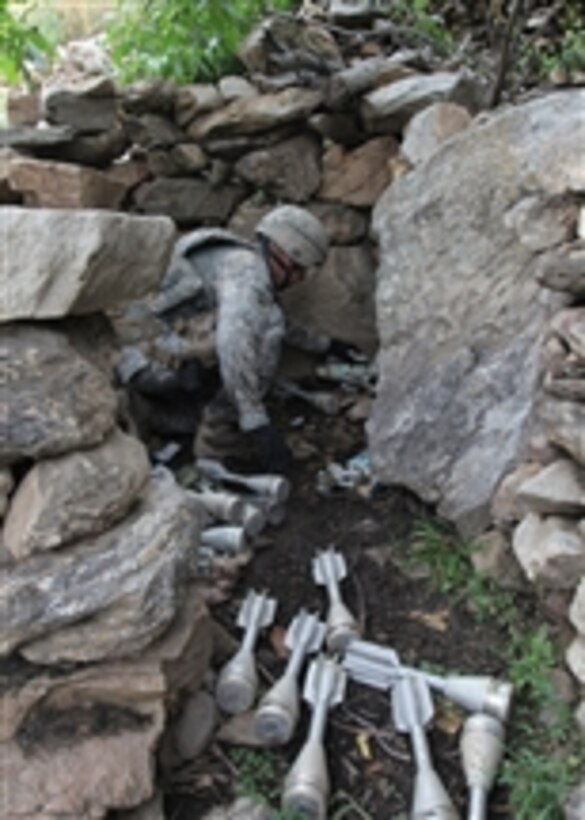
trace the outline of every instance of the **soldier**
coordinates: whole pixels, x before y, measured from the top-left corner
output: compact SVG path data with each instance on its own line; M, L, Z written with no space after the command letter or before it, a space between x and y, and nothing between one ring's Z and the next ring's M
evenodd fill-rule
M214 344L222 386L196 423L195 454L225 460L232 454L252 452L256 467L267 472L285 472L290 456L285 441L270 419L265 404L265 395L276 373L283 339L306 350L324 353L331 349L332 341L327 335L287 325L277 297L278 292L304 279L307 269L324 263L328 250L328 238L322 223L304 208L284 204L269 212L258 224L254 243L221 229L200 229L183 236L177 243L159 294L150 307L170 327L183 331L189 319L211 311L215 312ZM160 346L174 352L177 359L184 361L191 357L201 361L197 347L171 332ZM132 385L148 379L145 370L131 372L131 366L122 379ZM191 418L196 419L196 407L191 408ZM344 343L335 342L337 353ZM192 384L198 380L190 373Z

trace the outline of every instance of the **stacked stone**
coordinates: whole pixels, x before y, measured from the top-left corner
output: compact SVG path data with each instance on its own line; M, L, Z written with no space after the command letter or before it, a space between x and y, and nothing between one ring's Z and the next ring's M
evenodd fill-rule
M0 432L0 512L3 525L0 541L0 801L3 818L103 818L110 809L128 809L151 800L155 791L155 753L165 725L167 712L185 693L198 691L207 670L211 646L208 613L193 584L202 510L163 468L151 469L144 444L121 429L110 356L116 351L112 331L101 311L155 287L163 273L176 236L170 219L93 211L50 210L7 207L2 215L5 234L0 302L0 346L3 376L3 403Z
M480 95L477 84L465 70L438 71L432 57L420 51L397 51L392 45L392 33L376 27L355 32L285 15L270 19L251 35L239 54L247 76L226 76L217 83L176 87L166 82L149 82L120 90L109 76L60 76L44 88L40 109L46 127L22 124L6 130L0 138L8 149L0 176L0 195L37 207L96 207L170 216L182 231L207 224L227 226L250 236L259 218L278 201L305 205L326 223L333 246L322 275L287 296L289 311L299 319L357 345L372 355L376 347L374 299L375 259L368 233L371 208L382 192L406 166L398 151L405 124L413 114L438 101L460 102L474 110Z
M552 317L542 353L541 394L537 409L538 431L533 437L529 452L530 458L505 479L494 499L494 519L502 529L513 528L512 542L514 553L526 577L546 593L559 595L568 601L565 611L576 633L566 651L567 664L581 687L585 686L585 309L585 249L584 210L575 213L570 232L572 239L543 254L540 260L536 279L546 288L567 295L567 305ZM585 731L585 700L582 700L578 712L579 720Z

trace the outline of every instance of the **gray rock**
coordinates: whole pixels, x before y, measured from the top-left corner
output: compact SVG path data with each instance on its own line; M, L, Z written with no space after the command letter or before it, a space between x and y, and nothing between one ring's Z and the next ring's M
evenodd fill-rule
M37 667L12 659L0 667L0 743L13 739L29 715L35 712L40 704L45 708L58 708L66 702L69 706L108 702L122 708L138 704L144 700L162 700L166 702L198 690L208 672L212 645L210 616L197 590L191 586L185 603L172 625L163 635L136 658L85 665L77 669Z
M28 126L14 128L0 129L0 146L18 149L25 149L35 155L39 152L45 153L49 149L70 143L75 135L75 130L67 126L40 128Z
M556 445L575 459L580 465L585 466L585 437L582 432L585 428L585 404L572 401L561 401L547 398L539 407L539 417L550 440Z
M566 660L569 668L581 685L585 685L585 637L579 635L569 646L566 652Z
M19 485L5 522L4 535L5 548L15 559L20 560L35 552L55 549L89 535L94 535L106 530L123 518L145 488L150 476L150 466L145 446L138 440L117 430L104 443L96 447L41 462L34 466Z
M22 650L26 657L37 663L53 663L61 659L84 661L133 655L145 648L169 626L182 602L181 590L187 580L191 560L195 560L200 528L199 506L180 489L170 474L159 468L153 475L147 495L131 515L120 524L97 538L89 539L65 550L38 555L0 572L0 654L7 654L17 646L28 643Z
M78 355L62 334L42 327L24 324L0 326L0 361L5 369L5 416L0 422L0 463L11 463L27 457L37 459L59 455L99 444L114 428L117 408L117 398L106 377L85 359Z
M172 733L174 742L174 746L180 758L184 761L193 760L204 750L212 736L218 717L215 699L208 693L202 690L187 701L173 727Z
M119 662L94 664L75 670L38 668L15 659L3 664L0 670L0 704L3 718L0 727L0 744L13 739L34 722L39 711L86 706L90 703L108 703L121 709L139 705L142 700L154 701L161 700L170 695L160 664L140 659Z
M553 319L551 323L551 330L563 340L573 354L585 364L585 307L575 307L559 312Z
M109 130L116 125L118 114L118 102L115 96L115 89L110 79L103 82L103 78L94 78L75 88L52 88L44 95L43 104L43 113L48 122L57 126L70 126L79 133L95 133Z
M209 160L199 146L193 143L184 143L173 146L170 150L164 149L149 151L147 157L149 170L156 176L188 176L193 175L202 170L209 164Z
M535 277L542 285L556 291L566 292L578 297L585 297L585 247L579 247L576 242L574 247L570 246L546 252L542 255L536 268Z
M320 164L321 157L320 144L317 138L307 135L301 135L267 148L247 154L236 163L235 170L237 174L256 188L265 190L278 200L305 203L319 189L321 174Z
M466 109L454 103L440 102L432 105L421 111L412 118L406 127L400 149L403 155L414 165L427 159L436 151L443 142L468 127L471 122L471 116Z
M258 96L258 91L255 86L243 77L234 75L235 76L225 76L220 79L218 83L219 92L224 102L230 102L235 99L244 98L249 98Z
M170 119L157 114L145 113L138 117L126 119L125 127L132 142L146 149L164 148L169 149L184 139L184 132Z
M136 82L121 90L122 98L121 104L125 112L137 115L145 113L154 113L166 115L171 115L175 109L177 95L179 91L171 81L160 79L149 79Z
M22 158L11 162L9 173L9 182L12 188L22 195L26 206L38 208L103 209L118 210L126 193L126 186L97 170L62 162L45 161L29 158Z
M466 105L472 102L476 96L474 85L475 81L469 73L463 72L436 72L429 74L420 74L395 81L375 89L364 96L361 109L364 122L369 131L399 131L413 115L430 105L440 101L460 103Z
M181 127L185 127L196 117L222 107L223 100L216 86L209 84L197 84L195 85L183 86L177 90L175 105L175 118L177 122Z
M106 172L110 163L122 156L129 146L127 135L121 124L117 122L111 129L95 134L76 134L73 139L65 144L57 146L51 153L55 159L101 168Z
M147 214L164 214L171 217L179 226L186 227L207 224L223 224L228 220L235 208L246 197L246 191L243 186L235 184L226 184L216 187L208 180L196 178L161 178L140 186L134 194L134 199L137 210Z
M577 724L582 734L585 735L585 700L582 700L577 709L575 715Z
M528 579L547 588L571 590L576 586L585 571L585 542L575 522L568 519L552 516L544 518L534 513L529 513L515 530L513 537L513 547L516 557Z
M537 474L521 484L518 490L518 498L526 509L542 514L563 515L585 515L585 471L581 469L572 461L568 459L561 459L546 467Z
M478 548L471 554L471 561L476 572L495 581L504 589L516 589L521 586L522 574L518 563L515 559L508 540L504 534L497 530L490 530L479 537L475 542Z
M52 210L8 207L1 210L4 262L0 274L0 322L33 318L38 319L58 318L70 314L85 314L103 310L142 297L157 287L165 271L175 238L175 228L168 216L148 219L125 214L91 210Z
M476 535L489 525L489 501L501 478L520 460L531 427L539 376L539 346L548 320L567 300L540 288L531 275L539 256L520 242L514 229L502 227L505 214L523 198L527 187L553 199L568 189L584 187L579 170L585 133L585 90L555 94L482 118L443 145L430 159L393 183L376 205L372 225L379 240L381 263L378 273L377 312L380 342L378 394L367 430L375 474L384 482L406 486L430 503L438 503L439 512L455 522L466 535Z
M268 130L292 122L302 122L315 110L322 100L322 96L320 92L298 88L288 88L282 92L235 100L219 110L195 119L186 131L196 141L228 136L235 134L252 134Z
M579 634L585 637L585 577L583 577L578 587L574 598L571 604L569 612L569 619Z
M397 143L391 135L371 139L352 151L346 151L341 145L333 145L325 154L323 158L322 184L319 193L319 198L359 207L371 207L392 181L391 159L396 156L398 149Z
M505 529L518 522L522 519L526 512L519 503L518 494L519 487L526 481L539 473L542 468L541 464L536 462L526 462L521 464L504 478L499 485L492 498L491 509L491 515L496 526Z
M227 135L205 141L205 152L212 156L216 156L229 162L233 162L245 154L255 150L262 150L280 142L298 135L298 124L292 123L267 131L249 135Z

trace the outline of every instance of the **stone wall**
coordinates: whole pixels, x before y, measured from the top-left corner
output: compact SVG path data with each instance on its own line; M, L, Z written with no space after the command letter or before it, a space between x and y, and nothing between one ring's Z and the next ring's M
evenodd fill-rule
M105 740L99 751L113 762L104 779L114 785L107 796L94 784L87 787L92 816L147 800L153 787L149 765L162 727L161 704L172 698L183 657L205 666L205 616L176 577L189 578L186 532L196 539L197 512L164 471L150 474L140 444L119 429L110 363L89 362L80 337L95 332L95 316L157 287L175 233L206 225L223 225L250 236L259 218L278 201L304 204L325 222L333 246L324 270L286 297L291 314L378 356L380 385L367 436L380 479L412 488L470 536L482 535L487 547L479 568L507 584L518 570L553 600L572 631L566 661L581 687L585 684L584 380L585 170L574 146L583 145L583 92L567 90L477 118L485 88L466 69L441 63L424 51L395 49L392 29L381 23L357 31L284 15L262 24L241 50L245 76L180 88L158 81L121 89L108 77L69 72L44 89L41 101L12 100L13 127L0 134L0 194L8 241L0 293L2 347L13 351L8 434L0 454L0 506L5 517L0 587L9 606L2 630L5 765L0 782L14 782L26 739L56 707L77 708L90 688L118 722L129 718L130 747L140 746L132 795L117 789L115 754ZM66 783L47 793L50 771L33 767L28 792L51 813L81 813L77 803L63 803ZM32 797L12 789L13 813L34 815ZM166 601L155 606L159 621L148 618L155 588ZM85 590L81 600L70 599L71 586ZM83 673L67 671L69 663L84 663ZM57 664L49 675L39 671L46 663ZM186 530L172 527L184 515Z

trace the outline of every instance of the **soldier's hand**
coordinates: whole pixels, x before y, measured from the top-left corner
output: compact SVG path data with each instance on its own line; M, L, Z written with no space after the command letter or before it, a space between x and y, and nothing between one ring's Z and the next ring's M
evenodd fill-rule
M292 455L282 435L273 425L269 423L250 432L250 435L255 447L261 468L264 472L281 474L287 472L290 466Z

